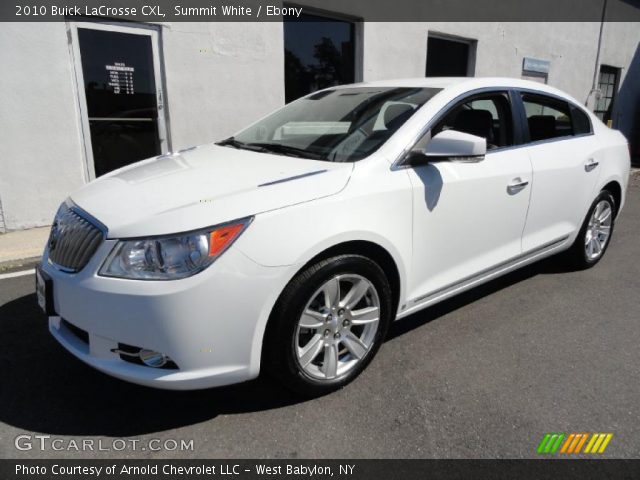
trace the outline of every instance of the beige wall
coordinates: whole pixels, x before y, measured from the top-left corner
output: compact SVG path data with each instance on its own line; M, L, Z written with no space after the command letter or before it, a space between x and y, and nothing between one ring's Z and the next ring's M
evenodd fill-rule
M69 192L81 186L85 180L84 166L78 114L65 23L4 23L0 29L0 63L2 70L0 77L0 194L6 229L19 229L48 224L57 207Z
M219 140L232 134L250 122L264 116L284 103L284 56L282 24L273 22L247 24L230 22L226 23L174 23L164 27L162 33L171 137L173 149Z

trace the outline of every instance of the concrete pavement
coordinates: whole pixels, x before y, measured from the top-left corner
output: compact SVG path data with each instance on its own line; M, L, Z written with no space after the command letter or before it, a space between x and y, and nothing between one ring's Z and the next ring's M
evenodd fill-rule
M0 234L0 272L31 265L41 256L49 234L50 227L43 227Z

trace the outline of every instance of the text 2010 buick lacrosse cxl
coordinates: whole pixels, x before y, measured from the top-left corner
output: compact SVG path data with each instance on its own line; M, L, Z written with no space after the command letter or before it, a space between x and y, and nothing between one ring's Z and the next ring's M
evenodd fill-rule
M172 389L197 389L250 380L264 369L291 388L308 395L324 394L353 380L374 357L391 322L521 266L560 252L578 268L594 266L609 246L616 216L624 203L630 165L627 141L566 94L548 86L512 79L440 79L434 78L357 84L315 92L288 105L224 141L163 155L114 171L74 192L57 212L36 281L39 302L49 316L49 330L62 345L84 362L115 377L149 386Z

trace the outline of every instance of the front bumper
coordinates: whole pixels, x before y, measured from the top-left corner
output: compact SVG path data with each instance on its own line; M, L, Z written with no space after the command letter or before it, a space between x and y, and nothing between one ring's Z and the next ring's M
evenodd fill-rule
M262 267L232 247L207 269L191 277L173 281L143 281L101 277L96 273L115 244L115 240L105 240L84 269L74 274L62 272L49 263L46 250L43 259L43 269L53 280L53 299L56 316L49 317L49 331L64 347L81 360L101 371L121 379L148 386L169 389L198 389L231 384L255 378L259 374L262 339L270 311L286 281L286 267ZM178 369L159 369L124 361L116 351L120 343L156 351L169 356L177 365ZM78 335L77 328L87 333Z

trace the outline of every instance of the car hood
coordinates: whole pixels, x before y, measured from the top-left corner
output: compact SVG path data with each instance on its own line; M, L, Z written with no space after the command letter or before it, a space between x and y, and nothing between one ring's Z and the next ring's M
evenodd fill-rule
M107 227L109 239L167 234L198 229L240 218L336 194L346 186L353 169L352 163L333 163L244 150L214 145L205 145L142 161L115 171L92 182L71 195L71 200Z

